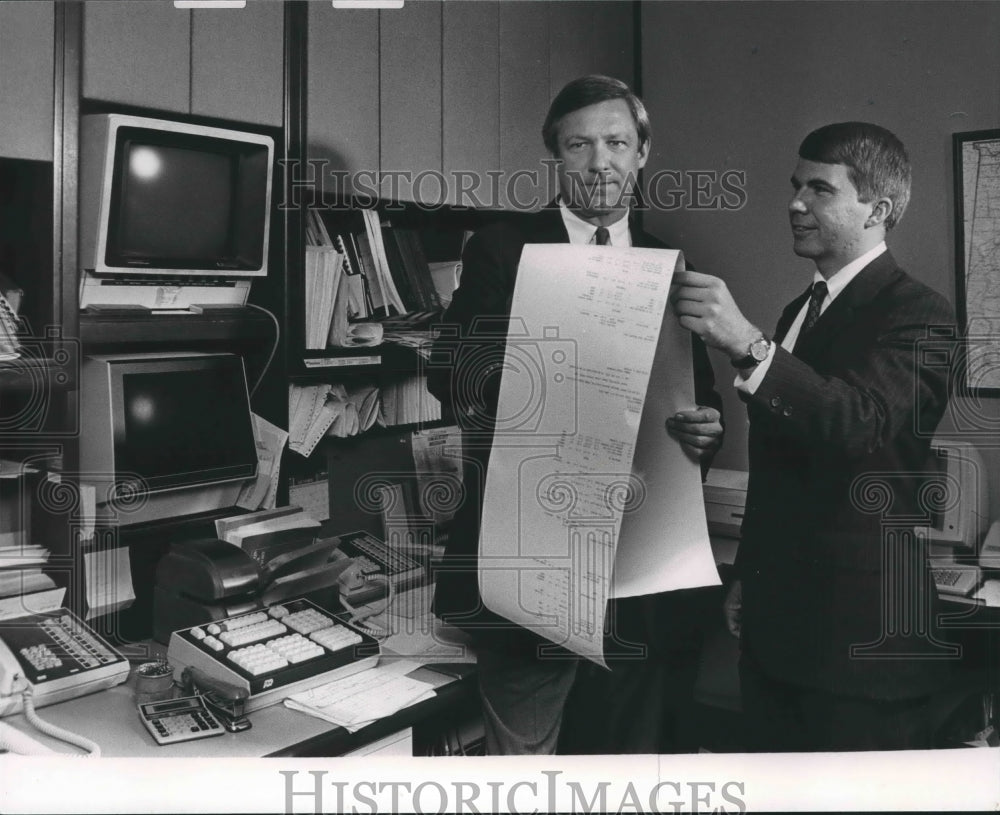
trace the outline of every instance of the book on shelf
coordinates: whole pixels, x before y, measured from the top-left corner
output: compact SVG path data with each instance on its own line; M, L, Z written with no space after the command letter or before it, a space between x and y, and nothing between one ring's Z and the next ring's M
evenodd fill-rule
M214 524L217 538L225 540L226 534L230 531L250 524L296 514L302 512L303 508L294 504L286 506L254 511L216 520Z
M266 582L268 570L277 567L289 559L283 556L296 553L296 570L313 565L312 558L318 564L326 561L335 543L331 540L322 540L320 534L320 523L301 507L294 506L284 513L270 513L265 516L255 513L223 519L221 539L240 548L252 558L261 568L262 579ZM310 562L300 561L298 557L304 553ZM220 527L217 521L217 532Z
M413 299L408 310L441 310L442 305L432 280L429 266L416 229L394 227L390 225L384 228L389 230L397 246L403 274L408 278L413 295Z
M365 232L363 236L359 236L359 243L367 244L375 279L377 279L387 313L402 313L406 312L406 307L398 290L390 270L380 219L377 212L365 208L362 212L365 226ZM364 248L362 254L364 258Z
M334 244L343 257L342 266L347 292L348 319L366 319L372 316L374 311L367 278L361 266L357 253L356 243L353 235L347 232L346 237L342 234L338 234L334 239Z
M326 348L334 326L346 321L345 293L341 295L344 256L333 243L320 216L313 210L308 210L306 219L308 243L305 258L305 308L306 348L310 350L321 350ZM344 311L343 318L338 312Z
M66 588L56 586L50 588L37 590L27 593L0 597L0 619L10 619L25 616L31 614L38 614L54 611L63 607Z
M15 595L30 594L35 592L54 588L55 584L52 578L44 573L40 568L28 568L24 569L12 568L0 570L0 598L9 597Z

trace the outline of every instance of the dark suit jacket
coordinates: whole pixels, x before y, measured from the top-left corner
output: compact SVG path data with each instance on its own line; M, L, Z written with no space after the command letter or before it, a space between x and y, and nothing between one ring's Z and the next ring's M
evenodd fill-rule
M742 645L766 673L790 683L846 695L873 698L901 698L926 694L942 680L947 667L934 622L938 597L927 577L925 548L908 533L921 513L917 489L929 469L929 437L917 435L916 427L935 428L947 404L948 370L924 364L918 349L929 325L954 324L952 308L940 295L905 274L888 251L868 265L833 302L808 334L800 337L792 354L778 346L771 366L753 397L742 394L750 417L750 482L736 569L743 582ZM785 335L807 294L787 306L775 331L777 342ZM851 655L851 647L873 643L878 645Z
M457 337L443 337L434 344L427 382L432 394L451 407L463 429L465 499L455 516L441 571L437 572L434 611L438 616L486 639L493 648L535 652L540 643L551 649L551 644L483 607L478 588L477 559L482 493L485 481L500 381L500 369L519 260L525 243L568 243L569 239L558 208L553 205L539 212L510 218L479 231L469 241L464 252L461 282L442 322L459 333ZM615 602L610 610L618 639L656 649L693 646L704 611L705 598L696 590L658 595L657 599L631 598ZM721 408L721 399L713 390L714 380L704 345L695 342L696 398L700 404ZM657 239L633 227L631 233L634 246L665 248Z

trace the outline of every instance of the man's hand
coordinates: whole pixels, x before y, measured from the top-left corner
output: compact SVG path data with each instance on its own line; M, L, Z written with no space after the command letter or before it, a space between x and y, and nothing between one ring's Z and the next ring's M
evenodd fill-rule
M715 408L699 406L697 409L680 411L666 420L667 432L679 441L688 453L699 461L712 458L721 445L724 432L719 411Z
M672 304L682 326L699 336L708 346L722 350L734 360L744 357L750 344L762 333L746 319L734 301L724 281L711 275L688 271L681 271L674 274L671 297Z
M724 617L727 629L734 637L739 638L741 633L742 586L740 581L736 580L731 585L723 604L723 609Z

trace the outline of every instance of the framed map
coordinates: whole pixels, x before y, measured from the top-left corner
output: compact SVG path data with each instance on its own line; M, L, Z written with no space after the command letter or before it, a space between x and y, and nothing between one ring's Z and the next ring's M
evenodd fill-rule
M1000 129L953 134L954 170L955 174L957 315L966 341L965 382L972 393L1000 395Z

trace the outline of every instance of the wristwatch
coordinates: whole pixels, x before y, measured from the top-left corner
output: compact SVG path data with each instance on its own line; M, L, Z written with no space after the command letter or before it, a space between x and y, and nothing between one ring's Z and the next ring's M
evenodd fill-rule
M746 355L742 357L732 361L732 365L738 369L745 370L755 367L767 358L771 347L771 341L761 334L757 339L753 340L748 346Z

